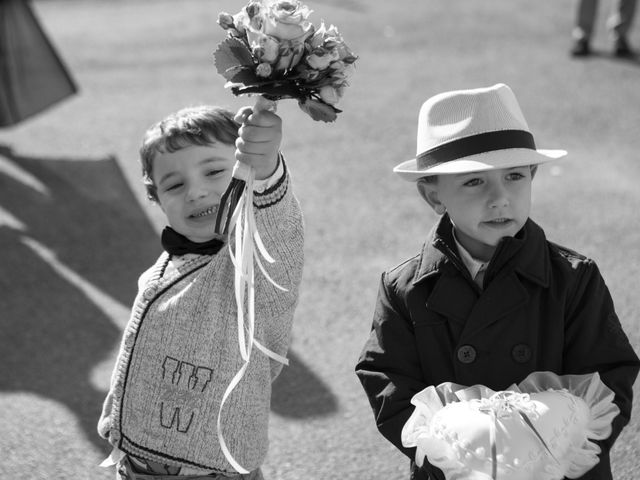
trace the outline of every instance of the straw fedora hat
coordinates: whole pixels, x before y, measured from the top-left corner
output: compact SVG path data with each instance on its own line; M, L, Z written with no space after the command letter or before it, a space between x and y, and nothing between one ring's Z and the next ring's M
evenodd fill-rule
M557 159L567 154L566 150L541 150L536 148L533 136L511 89L506 84L497 84L491 87L445 92L432 97L425 101L420 110L418 122L416 158L398 164L393 171L409 182L423 177L437 175L465 173L538 164Z

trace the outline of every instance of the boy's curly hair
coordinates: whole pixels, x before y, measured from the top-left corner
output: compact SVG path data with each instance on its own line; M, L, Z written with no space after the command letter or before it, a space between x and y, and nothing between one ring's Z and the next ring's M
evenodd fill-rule
M147 198L153 202L158 203L157 188L153 180L153 161L158 153L170 153L191 146L206 146L219 142L229 145L235 145L240 125L234 121L235 114L229 110L221 107L203 105L203 106L190 107L182 109L150 127L145 134L139 151L141 161L143 182L146 188Z

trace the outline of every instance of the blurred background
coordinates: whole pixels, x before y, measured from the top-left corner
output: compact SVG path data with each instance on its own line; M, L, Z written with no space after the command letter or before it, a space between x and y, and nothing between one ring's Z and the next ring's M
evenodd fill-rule
M315 123L291 101L281 101L278 111L284 122L283 146L306 219L306 264L290 354L291 363L274 384L269 455L263 469L267 479L407 479L409 462L378 434L367 400L353 369L368 334L381 272L416 254L436 217L418 197L415 187L393 176L392 166L414 155L418 109L425 99L441 91L508 83L516 94L540 148L567 148L568 158L540 169L535 180L532 218L546 228L548 238L594 258L608 282L620 318L634 346L640 351L640 301L637 296L640 273L640 134L640 64L637 59L615 59L605 25L610 2L602 2L590 58L573 59L569 54L575 6L572 0L524 1L403 0L394 2L355 0L308 0L313 23L334 23L358 57L356 72L339 106L343 111L334 124ZM225 0L33 0L30 5L78 91L15 124L0 129L0 479L113 478L114 472L97 467L111 450L95 430L119 341L136 289L137 276L161 253L157 233L163 227L161 212L144 199L137 153L142 134L153 122L185 106L210 102L236 109L254 100L233 97L213 66L212 53L225 34L216 24L218 12L237 13L247 2ZM614 479L634 480L640 467L638 383L633 418L613 449ZM640 49L640 23L628 37Z

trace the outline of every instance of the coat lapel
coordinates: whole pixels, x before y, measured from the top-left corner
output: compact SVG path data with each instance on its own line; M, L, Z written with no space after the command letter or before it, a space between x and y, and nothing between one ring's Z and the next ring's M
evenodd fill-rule
M473 308L468 318L463 332L463 336L473 336L483 329L513 312L525 306L530 298L526 288L522 284L516 273L513 270L505 275L500 275L493 280L478 299Z
M447 318L459 323L461 327L465 325L478 299L478 294L474 287L464 278L458 273L452 274L443 274L436 283L426 302L427 308L434 311Z
M498 247L487 272L488 282L485 290L481 292L476 288L467 271L459 257L453 240L451 222L445 214L430 234L423 248L413 282L414 286L436 275L439 275L426 301L428 308L464 326L464 336L473 335L516 310L525 307L530 298L524 281L531 281L544 288L548 287L550 262L544 234L541 228L530 219L516 237L504 239Z
M421 253L419 264L414 277L413 284L415 285L435 275L439 276L426 301L426 305L428 309L464 325L478 297L478 292L468 277L466 270L458 256L452 234L452 229L449 217L445 214L430 233Z

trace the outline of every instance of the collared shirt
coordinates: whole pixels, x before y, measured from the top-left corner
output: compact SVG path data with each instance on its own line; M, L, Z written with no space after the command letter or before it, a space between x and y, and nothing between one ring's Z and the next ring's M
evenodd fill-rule
M453 237L462 261L468 270L475 283L482 288L483 279L489 262L483 262L474 258L460 243L457 238L454 229L453 233Z

